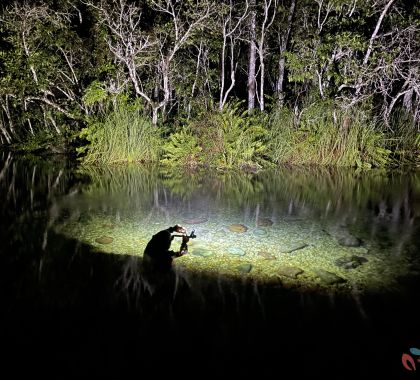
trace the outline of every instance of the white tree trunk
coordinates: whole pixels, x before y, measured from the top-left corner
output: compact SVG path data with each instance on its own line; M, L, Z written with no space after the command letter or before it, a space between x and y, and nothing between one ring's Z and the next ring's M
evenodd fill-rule
M368 47L363 61L363 65L366 65L367 63L373 48L373 43L376 37L382 22L389 8L390 8L392 4L395 0L390 0L386 5L381 14L378 20L375 28L370 39Z
M251 0L250 3L251 8L250 21L249 28L250 26L250 40L249 57L248 80L248 111L252 112L255 107L256 80L255 76L256 68L256 54L257 50L256 45L256 19L255 0Z
M280 39L280 44L279 42L280 50L280 55L278 66L278 76L276 88L278 102L281 107L284 101L284 86L285 60L284 54L287 48L288 43L291 30L294 13L295 12L296 0L292 0L289 10L287 21L287 28L285 33Z

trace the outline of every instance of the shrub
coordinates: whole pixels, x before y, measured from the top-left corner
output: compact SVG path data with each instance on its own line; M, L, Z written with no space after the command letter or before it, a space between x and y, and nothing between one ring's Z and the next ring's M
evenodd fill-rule
M218 169L247 168L257 169L269 163L265 156L265 140L266 130L263 124L263 119L256 116L250 118L246 112L240 112L240 104L236 103L227 107L221 112L206 113L199 116L179 131L173 134L163 148L164 152L163 164L176 166L182 163L188 167L206 166Z

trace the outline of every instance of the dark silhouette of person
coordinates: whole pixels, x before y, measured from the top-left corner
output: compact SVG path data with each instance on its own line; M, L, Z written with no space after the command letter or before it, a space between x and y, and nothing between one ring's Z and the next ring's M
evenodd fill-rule
M171 269L173 260L176 257L180 257L188 252L188 244L189 238L186 234L186 229L177 224L173 227L170 227L155 234L148 243L144 252L144 259L145 261L151 269L156 270L168 271ZM176 252L170 249L173 238L174 240L173 232L182 233L182 242L179 251Z

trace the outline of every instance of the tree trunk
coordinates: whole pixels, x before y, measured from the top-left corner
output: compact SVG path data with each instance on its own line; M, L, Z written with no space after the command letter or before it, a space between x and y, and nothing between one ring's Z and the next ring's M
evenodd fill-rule
M277 98L279 106L282 106L284 102L284 90L283 85L284 81L285 63L285 58L283 54L284 50L281 49L280 57L278 65L278 77L276 89L277 94Z
M251 112L255 107L256 80L255 76L256 66L256 30L256 19L255 0L251 0L250 3L251 10L250 15L250 25L249 23L250 31L250 43L249 58L248 81L248 111Z
M262 48L259 55L260 59L260 110L263 111L264 111L264 84L265 74L264 55L263 57L264 51L263 53Z
M390 0L386 5L383 10L378 20L375 28L370 39L368 48L365 55L363 62L364 67L367 63L373 48L373 44L378 32L382 22L387 12L395 0Z
M163 107L163 114L165 115L166 111L166 107L170 99L170 95L169 72L169 63L167 59L166 58L162 60L162 65L163 85L164 94Z
M154 126L157 126L158 116L158 110L159 108L155 106L152 106L152 122Z
M219 105L219 109L222 110L223 106L224 84L225 86L225 55L227 39L226 38L226 33L224 29L223 34L223 42L221 55L221 59L220 66L221 64L220 71L220 84Z
M284 86L285 60L284 54L287 48L288 43L291 30L292 26L292 22L295 10L296 0L292 0L290 6L287 21L287 28L285 34L281 37L280 50L280 56L278 66L278 77L276 89L278 102L279 106L282 106L284 102Z

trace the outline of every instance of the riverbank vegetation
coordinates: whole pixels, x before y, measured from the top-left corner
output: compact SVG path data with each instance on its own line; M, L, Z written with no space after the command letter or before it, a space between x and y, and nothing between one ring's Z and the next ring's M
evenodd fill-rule
M331 165L364 168L420 164L419 122L420 118L419 27L420 6L408 0L380 0L369 2L334 0L297 0L196 1L155 0L51 1L38 2L3 1L0 11L0 146L26 151L46 151L74 153L84 164L111 164L124 162L159 163L168 167L231 169L240 168L253 171L282 164L305 165Z

